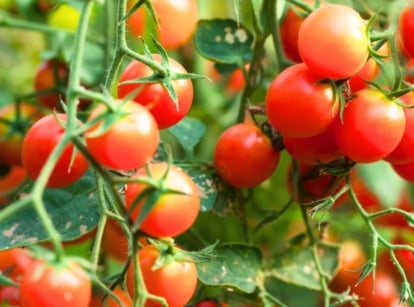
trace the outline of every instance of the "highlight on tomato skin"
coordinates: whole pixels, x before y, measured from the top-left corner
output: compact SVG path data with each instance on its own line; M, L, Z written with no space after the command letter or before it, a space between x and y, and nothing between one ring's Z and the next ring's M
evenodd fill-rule
M280 157L280 152L274 149L271 140L256 125L249 123L240 123L229 127L221 134L216 143L214 153L214 165L217 172L224 181L233 186L239 188L249 188L259 185L270 177L276 169L279 163Z

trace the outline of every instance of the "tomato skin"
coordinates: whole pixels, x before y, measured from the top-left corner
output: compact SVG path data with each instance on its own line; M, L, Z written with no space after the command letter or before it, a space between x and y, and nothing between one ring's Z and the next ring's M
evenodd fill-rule
M230 127L224 131L217 141L214 153L214 164L217 172L224 181L237 188L248 188L258 185L270 177L278 166L280 158L280 153L273 148L270 139L256 125L249 123L240 123Z
M197 1L193 0L153 0L151 3L158 18L159 26L157 29L158 38L161 44L165 49L170 50L176 49L183 46L189 42L192 36L195 31L198 18L197 5ZM127 24L132 33L136 36L142 36L146 19L148 18L148 14L144 14L142 9L140 9L128 18Z
M3 122L0 122L0 164L7 164L17 166L22 166L21 153L24 136L29 128L35 121L41 117L41 114L35 106L27 103L22 103L18 105L20 117L18 120L16 113L17 111L15 104L9 104L5 105L0 108L0 118L11 121L12 122L11 126Z
M311 137L299 138L294 138L286 136L283 137L285 148L291 157L302 163L309 164L314 164L319 162L324 163L328 163L340 158L343 156L336 143L333 126L331 125L322 133Z
M408 55L409 57L414 58L414 43L412 37L412 33L414 33L414 7L408 6L403 9L399 17L399 34L400 40L404 50Z
M35 73L33 86L36 91L44 91L49 90L53 92L43 94L37 97L38 101L45 107L51 109L61 109L60 104L60 100L64 98L60 88L59 87L66 86L68 81L69 74L69 70L67 64L56 59L52 59L43 62L38 66Z
M405 164L414 161L414 108L403 108L405 115L405 127L403 136L401 140L395 149L387 156L383 159L393 164ZM410 92L400 97L400 101L407 106L414 106L414 92Z
M201 301L197 303L196 303L195 307L227 307L228 305L224 303L221 303L214 299L208 299Z
M403 164L391 164L392 167L397 174L402 178L407 181L411 183L414 183L414 161L412 162L411 162Z
M91 282L88 276L78 264L74 262L70 262L64 265L54 266L48 264L41 260L37 260L32 263L30 267L26 270L21 281L20 289L21 297L21 307L29 307L36 306L51 307L55 306L66 307L70 307L74 306L81 307L88 307L91 300Z
M174 237L184 232L191 227L198 215L200 208L200 196L196 185L189 175L175 165L170 165L166 179L165 186L167 188L182 192L184 194L176 194L166 193L159 198L150 212L146 217L140 226L141 230L150 235L156 237ZM127 211L132 206L134 201L149 185L142 183L131 183L126 185L125 198L125 203ZM149 174L156 179L161 179L168 168L168 164L164 162L160 162L148 164ZM138 203L138 204L131 214L133 221L137 220L146 197ZM145 169L140 169L132 178L139 178L143 176L149 176Z
M311 72L304 63L300 63L289 67L283 71L272 81L266 95L265 102L266 114L271 125L283 135L291 137L309 137L317 135L325 131L334 120L339 110L339 104L334 102L334 93L332 87L327 83L322 83L320 78Z
M141 88L132 100L149 108L157 123L160 129L165 129L179 122L189 111L191 107L193 99L193 87L191 79L183 79L171 81L176 93L178 106L175 104L165 89L160 83L140 84L121 84L122 82L138 78L147 77L154 73L149 67L138 61L132 60L125 68L122 72L119 80L118 89L118 94L119 98L126 98L131 92L135 91L139 88ZM169 60L172 71L179 73L187 73L186 69L171 57ZM161 57L157 54L152 54L155 60L161 63Z
M156 270L152 269L156 261L160 254L160 251L152 245L147 245L138 251L138 261L147 291L154 295L160 296L165 298L169 307L182 307L189 301L195 292L197 284L197 280L198 276L196 266L191 260L187 261L181 261L175 260L167 264ZM128 268L127 277L127 285L131 298L135 296L134 271L132 263ZM151 301L147 301L144 307L159 307L161 304Z
M13 167L8 167L8 169L5 174L0 174L0 194L6 194L10 192L18 187L23 183L27 176L25 171L23 167L15 166ZM0 206L6 204L7 202L7 197L1 196L0 197ZM0 164L0 168L2 167Z
M307 16L300 27L298 39L298 46L301 57L304 63L316 74L323 78L336 79L343 79L348 78L358 73L363 67L368 58L368 39L365 34L366 28L366 24L357 12L352 8L344 5L334 4L327 4L315 10Z
M27 174L31 179L36 180L40 173L49 156L57 144L63 136L64 132L64 128L58 122L55 117L56 116L64 123L67 119L66 114L50 114L43 117L33 124L27 133L23 141L22 152L22 156L23 166ZM79 180L84 175L88 169L88 163L78 150L72 160L72 155L74 148L73 144L69 143L64 149L55 166L48 180L47 187L52 188L61 188L72 184ZM79 125L82 122L78 121Z
M377 161L384 158L394 150L403 137L406 122L403 108L395 103L389 100L378 90L373 89L365 89L355 93L355 98L346 104L343 114L343 123L338 118L335 128L335 133L338 146L345 156L356 162L367 163Z
M128 240L122 229L118 223L112 219L108 219L104 229L103 239L101 247L106 254L118 260L122 261L126 261L128 253Z
M2 306L17 307L21 306L20 305L20 294L19 287L9 286L3 286L5 287L0 287L0 304L2 304Z
M81 14L79 10L72 6L66 3L63 3L54 9L50 11L47 17L48 24L54 27L62 29L73 32L77 30L78 25Z
M114 122L106 131L97 134L104 124L101 122L91 127L85 134L86 145L91 155L102 165L109 168L119 170L130 170L144 166L153 156L157 149L159 141L159 130L153 117L147 109L141 105L128 100L128 102L122 106L122 112L129 113L122 116ZM91 113L88 119L90 121L103 114L107 109L105 105L98 105ZM114 103L119 106L123 101L119 100Z

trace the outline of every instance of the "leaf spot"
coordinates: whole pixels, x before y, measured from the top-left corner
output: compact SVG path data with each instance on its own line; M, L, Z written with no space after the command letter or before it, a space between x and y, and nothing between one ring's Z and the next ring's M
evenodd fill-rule
M8 238L9 238L13 237L14 233L14 231L20 226L18 225L20 224L16 223L12 225L10 229L3 231L3 235Z
M79 228L81 234L83 234L87 232L87 225L80 225Z
M65 229L69 229L71 227L72 223L73 222L69 221L65 224Z
M215 37L215 42L219 43L219 41L220 43L222 39L221 36L217 35Z
M243 29L237 29L235 32L235 36L236 36L239 42L243 43L247 41L248 37L246 31Z

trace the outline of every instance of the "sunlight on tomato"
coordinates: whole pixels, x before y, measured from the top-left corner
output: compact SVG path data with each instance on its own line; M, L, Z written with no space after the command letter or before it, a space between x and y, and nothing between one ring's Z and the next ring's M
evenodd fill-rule
M76 31L79 22L80 16L80 11L69 4L63 3L50 12L47 18L48 22L51 26L69 31Z

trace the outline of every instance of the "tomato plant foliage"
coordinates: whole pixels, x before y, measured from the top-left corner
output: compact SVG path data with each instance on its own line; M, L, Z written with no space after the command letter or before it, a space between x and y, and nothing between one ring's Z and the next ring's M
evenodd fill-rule
M203 303L221 306L350 306L413 301L411 255L414 251L412 226L414 222L414 151L412 139L412 55L413 3L405 0L377 1L248 0L244 1L161 0L75 1L51 0L0 1L0 105L0 304L12 302L29 305L34 294L44 296L41 287L28 278L40 274L34 265L40 263L52 276L73 265L89 286L82 288L84 306L197 306ZM48 296L65 302L65 288L48 285ZM358 266L347 267L351 258Z

